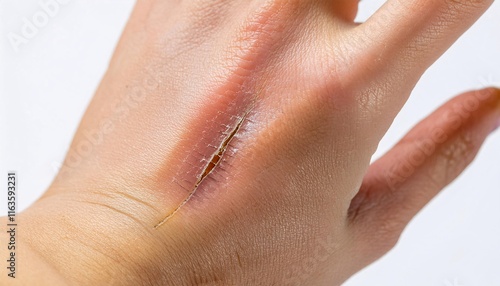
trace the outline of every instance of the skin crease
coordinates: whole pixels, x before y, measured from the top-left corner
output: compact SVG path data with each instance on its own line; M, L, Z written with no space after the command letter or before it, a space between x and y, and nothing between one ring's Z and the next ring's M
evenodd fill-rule
M500 119L500 93L494 88L466 93L449 102L413 129L391 152L370 166L370 157L423 72L490 6L492 0L391 0L364 24L353 23L357 8L357 1L256 0L252 1L201 0L138 1L104 77L81 122L62 169L44 196L20 215L20 273L15 281L2 277L2 285L252 285L338 285L391 249L408 222L431 198L464 170ZM231 139L213 170L196 186L208 163L231 134ZM154 228L195 189L194 195L175 215L158 228Z

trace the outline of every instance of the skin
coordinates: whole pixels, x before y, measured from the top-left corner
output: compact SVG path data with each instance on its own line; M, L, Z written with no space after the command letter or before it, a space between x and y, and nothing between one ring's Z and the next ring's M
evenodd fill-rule
M44 196L19 216L19 271L17 280L0 277L2 284L23 285L338 285L391 249L412 217L471 162L484 140L500 123L500 93L495 88L469 92L452 99L411 131L392 151L370 166L370 157L424 71L487 10L493 0L390 0L364 24L354 24L358 1L257 0L253 1L201 0L142 0L137 3L105 75L77 131L63 167Z

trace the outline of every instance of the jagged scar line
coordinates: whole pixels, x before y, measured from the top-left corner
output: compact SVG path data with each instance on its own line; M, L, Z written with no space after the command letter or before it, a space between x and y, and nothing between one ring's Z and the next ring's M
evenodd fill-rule
M188 195L175 209L156 225L153 228L157 229L164 224L178 212L193 196L196 192L201 183L205 180L207 176L211 174L213 171L219 164L229 144L235 136L240 129L243 123L247 116L248 112L238 121L236 126L232 131L225 139L221 144L217 150L212 156L210 160L204 168L202 173L201 173L192 190Z

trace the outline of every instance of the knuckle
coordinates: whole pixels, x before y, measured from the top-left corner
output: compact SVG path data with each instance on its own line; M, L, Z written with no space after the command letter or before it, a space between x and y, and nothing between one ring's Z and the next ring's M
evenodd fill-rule
M491 3L491 0L447 0L446 2L448 5L463 9L474 8L482 8L486 6L490 3Z
M492 0L447 0L443 3L445 4L444 8L448 16L453 18L457 21L460 21L463 17L464 14L471 14L483 10L491 4Z
M362 113L368 115L365 116L367 121L371 121L374 118L378 118L383 115L384 111L384 87L374 87L370 89L362 92L356 97L356 100L359 108Z
M430 179L434 181L439 182L442 184L450 181L454 178L468 165L475 155L476 145L470 133L464 132L459 132L457 136L450 143L438 150L437 159L436 170L430 174Z

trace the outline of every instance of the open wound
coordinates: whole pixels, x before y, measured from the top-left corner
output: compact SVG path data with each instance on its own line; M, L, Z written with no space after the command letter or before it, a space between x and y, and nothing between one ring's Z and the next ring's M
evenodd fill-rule
M208 161L207 165L203 168L202 172L197 176L197 180L185 199L170 213L162 220L154 226L155 230L165 223L177 213L194 195L201 184L217 167L220 163L224 155L229 144L235 136L240 129L245 119L247 114L238 119L236 126L228 134L216 150L212 156Z

